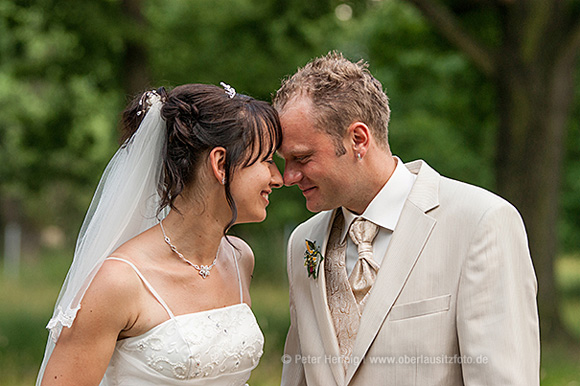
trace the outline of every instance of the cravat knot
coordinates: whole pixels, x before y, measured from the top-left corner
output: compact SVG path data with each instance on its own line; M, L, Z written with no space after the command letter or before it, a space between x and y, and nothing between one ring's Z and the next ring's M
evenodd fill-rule
M372 243L378 232L379 228L377 225L363 218L359 217L352 222L349 232L350 237L357 246L358 250L359 258L372 258L373 249L372 248Z
M359 258L349 278L349 282L358 304L361 314L369 291L375 281L379 266L373 259L373 250L372 243L378 232L379 228L376 224L359 217L353 221L349 230L349 234L354 243L357 245Z

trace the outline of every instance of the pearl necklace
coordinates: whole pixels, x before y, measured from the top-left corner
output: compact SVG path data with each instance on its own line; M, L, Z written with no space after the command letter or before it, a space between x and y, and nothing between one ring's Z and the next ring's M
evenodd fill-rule
M216 265L218 253L216 253L216 257L211 265L202 265L200 266L191 262L184 257L171 242L170 238L166 234L161 221L160 222L160 226L164 237L164 241L168 244L171 250L183 261L191 266L198 271L200 276L204 279L209 276L211 269ZM219 247L218 250L219 253Z

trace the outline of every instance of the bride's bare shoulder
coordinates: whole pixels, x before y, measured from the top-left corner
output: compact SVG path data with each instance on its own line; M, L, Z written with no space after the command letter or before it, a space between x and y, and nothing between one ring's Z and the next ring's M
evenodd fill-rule
M104 262L97 273L91 286L103 296L107 296L109 301L115 304L119 302L129 302L135 305L135 300L139 298L143 290L142 281L138 274L137 270L142 271L145 252L142 245L143 237L138 236L128 241L115 250Z
M81 308L74 325L80 335L90 337L95 328L99 330L113 341L117 339L117 335L133 323L139 313L139 302L142 285L138 276L131 266L121 261L107 259L103 263L87 289L81 302Z
M228 236L229 240L235 249L234 255L238 259L238 263L241 269L251 275L253 271L254 267L254 254L251 248L245 241L238 237L232 236Z
M98 272L90 286L104 295L115 297L131 299L135 295L142 289L141 280L135 270L131 265L135 262L122 254L115 254L106 259Z
M249 259L253 260L254 256L253 252L250 246L242 239L236 236L228 236L228 239L234 247L236 251L236 255L239 260L245 260Z

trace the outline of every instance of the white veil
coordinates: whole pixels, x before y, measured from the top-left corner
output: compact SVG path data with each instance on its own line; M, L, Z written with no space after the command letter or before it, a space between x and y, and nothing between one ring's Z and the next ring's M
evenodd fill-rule
M82 225L75 249L74 258L56 303L54 313L47 326L50 333L44 357L37 380L36 385L40 385L46 366L63 327L72 326L84 295L87 289L106 258L123 243L156 224L159 220L156 214L160 198L157 191L162 169L162 154L166 139L165 123L161 116L162 100L156 92L152 91L144 94L146 106L150 106L136 132L115 154L104 171ZM163 217L166 212L158 217Z

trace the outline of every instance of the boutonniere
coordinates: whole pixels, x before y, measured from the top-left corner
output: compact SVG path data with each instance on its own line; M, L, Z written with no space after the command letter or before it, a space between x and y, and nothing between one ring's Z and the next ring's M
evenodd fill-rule
M304 257L305 261L304 265L307 267L308 277L312 277L316 280L320 266L320 264L324 259L324 258L320 251L320 248L317 246L315 241L305 240L306 248Z

